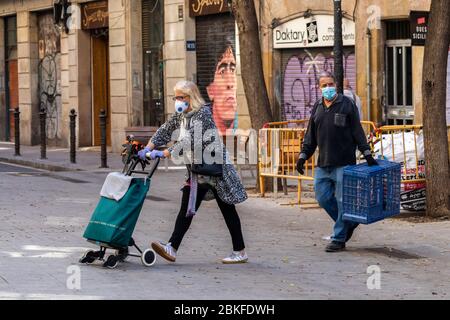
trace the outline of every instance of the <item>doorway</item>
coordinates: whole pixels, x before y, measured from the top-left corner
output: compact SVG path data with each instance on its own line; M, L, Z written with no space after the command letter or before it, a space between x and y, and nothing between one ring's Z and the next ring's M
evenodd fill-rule
M144 126L159 126L165 121L164 110L164 85L163 62L164 24L163 12L164 4L158 0L142 0L142 34L144 89L143 105L144 109Z
M14 109L19 107L18 84L18 71L17 48L17 19L15 16L5 18L5 80L6 116L5 135L6 141L14 141L14 133L15 129L14 120Z
M101 109L105 109L107 116L107 125L106 129L107 135L107 145L111 146L111 118L110 105L109 58L109 41L107 32L95 32L93 31L91 39L92 57L92 78L93 116L93 145L98 147L101 143L100 121L99 117Z

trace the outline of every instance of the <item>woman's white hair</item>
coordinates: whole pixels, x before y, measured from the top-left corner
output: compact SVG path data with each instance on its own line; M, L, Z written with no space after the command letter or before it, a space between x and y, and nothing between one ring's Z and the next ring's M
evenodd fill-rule
M185 80L176 83L175 88L174 86L174 91L178 90L182 92L184 94L190 97L190 101L192 109L196 111L197 111L205 104L205 100L203 99L197 86L194 82Z

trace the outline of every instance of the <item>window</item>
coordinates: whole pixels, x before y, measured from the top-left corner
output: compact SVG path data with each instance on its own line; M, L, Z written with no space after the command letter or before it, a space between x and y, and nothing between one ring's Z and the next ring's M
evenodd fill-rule
M397 20L389 21L389 20L385 22L386 26L386 40L410 39L410 24L409 20L403 20L399 21Z
M386 42L385 59L386 67L385 82L387 107L385 116L388 124L393 125L413 124L414 114L413 102L412 81L412 55L411 42L409 38L409 25L408 21L386 21Z
M5 19L6 30L6 48L7 50L6 55L6 59L9 60L13 60L17 59L17 19L14 15L14 17L9 17Z

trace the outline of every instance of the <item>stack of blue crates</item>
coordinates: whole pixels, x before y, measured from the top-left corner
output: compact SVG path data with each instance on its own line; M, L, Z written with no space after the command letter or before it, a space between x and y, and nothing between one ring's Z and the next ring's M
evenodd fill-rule
M344 169L343 186L343 219L365 224L369 224L400 213L401 164L384 160L377 160L379 166L368 166L366 163L350 166Z

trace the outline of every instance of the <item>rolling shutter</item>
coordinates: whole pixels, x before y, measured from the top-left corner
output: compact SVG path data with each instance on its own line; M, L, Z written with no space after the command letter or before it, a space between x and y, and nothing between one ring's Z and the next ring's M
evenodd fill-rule
M281 112L282 120L291 120L308 119L312 108L317 100L321 97L320 91L317 87L317 79L321 72L326 71L334 72L333 48L311 48L309 49L290 49L282 51L282 79L281 83L282 101L282 108ZM348 78L351 86L355 91L356 87L356 65L354 47L344 47L344 77Z
M219 14L196 17L196 37L197 79L197 84L203 97L208 101L208 97L206 87L213 81L216 65L221 54L223 54L226 42L231 43L235 53L235 21L230 13L225 13L223 14Z
M152 1L148 1L144 0L143 2L142 0L142 46L144 50L149 50L151 46L150 43L151 20L151 18Z

